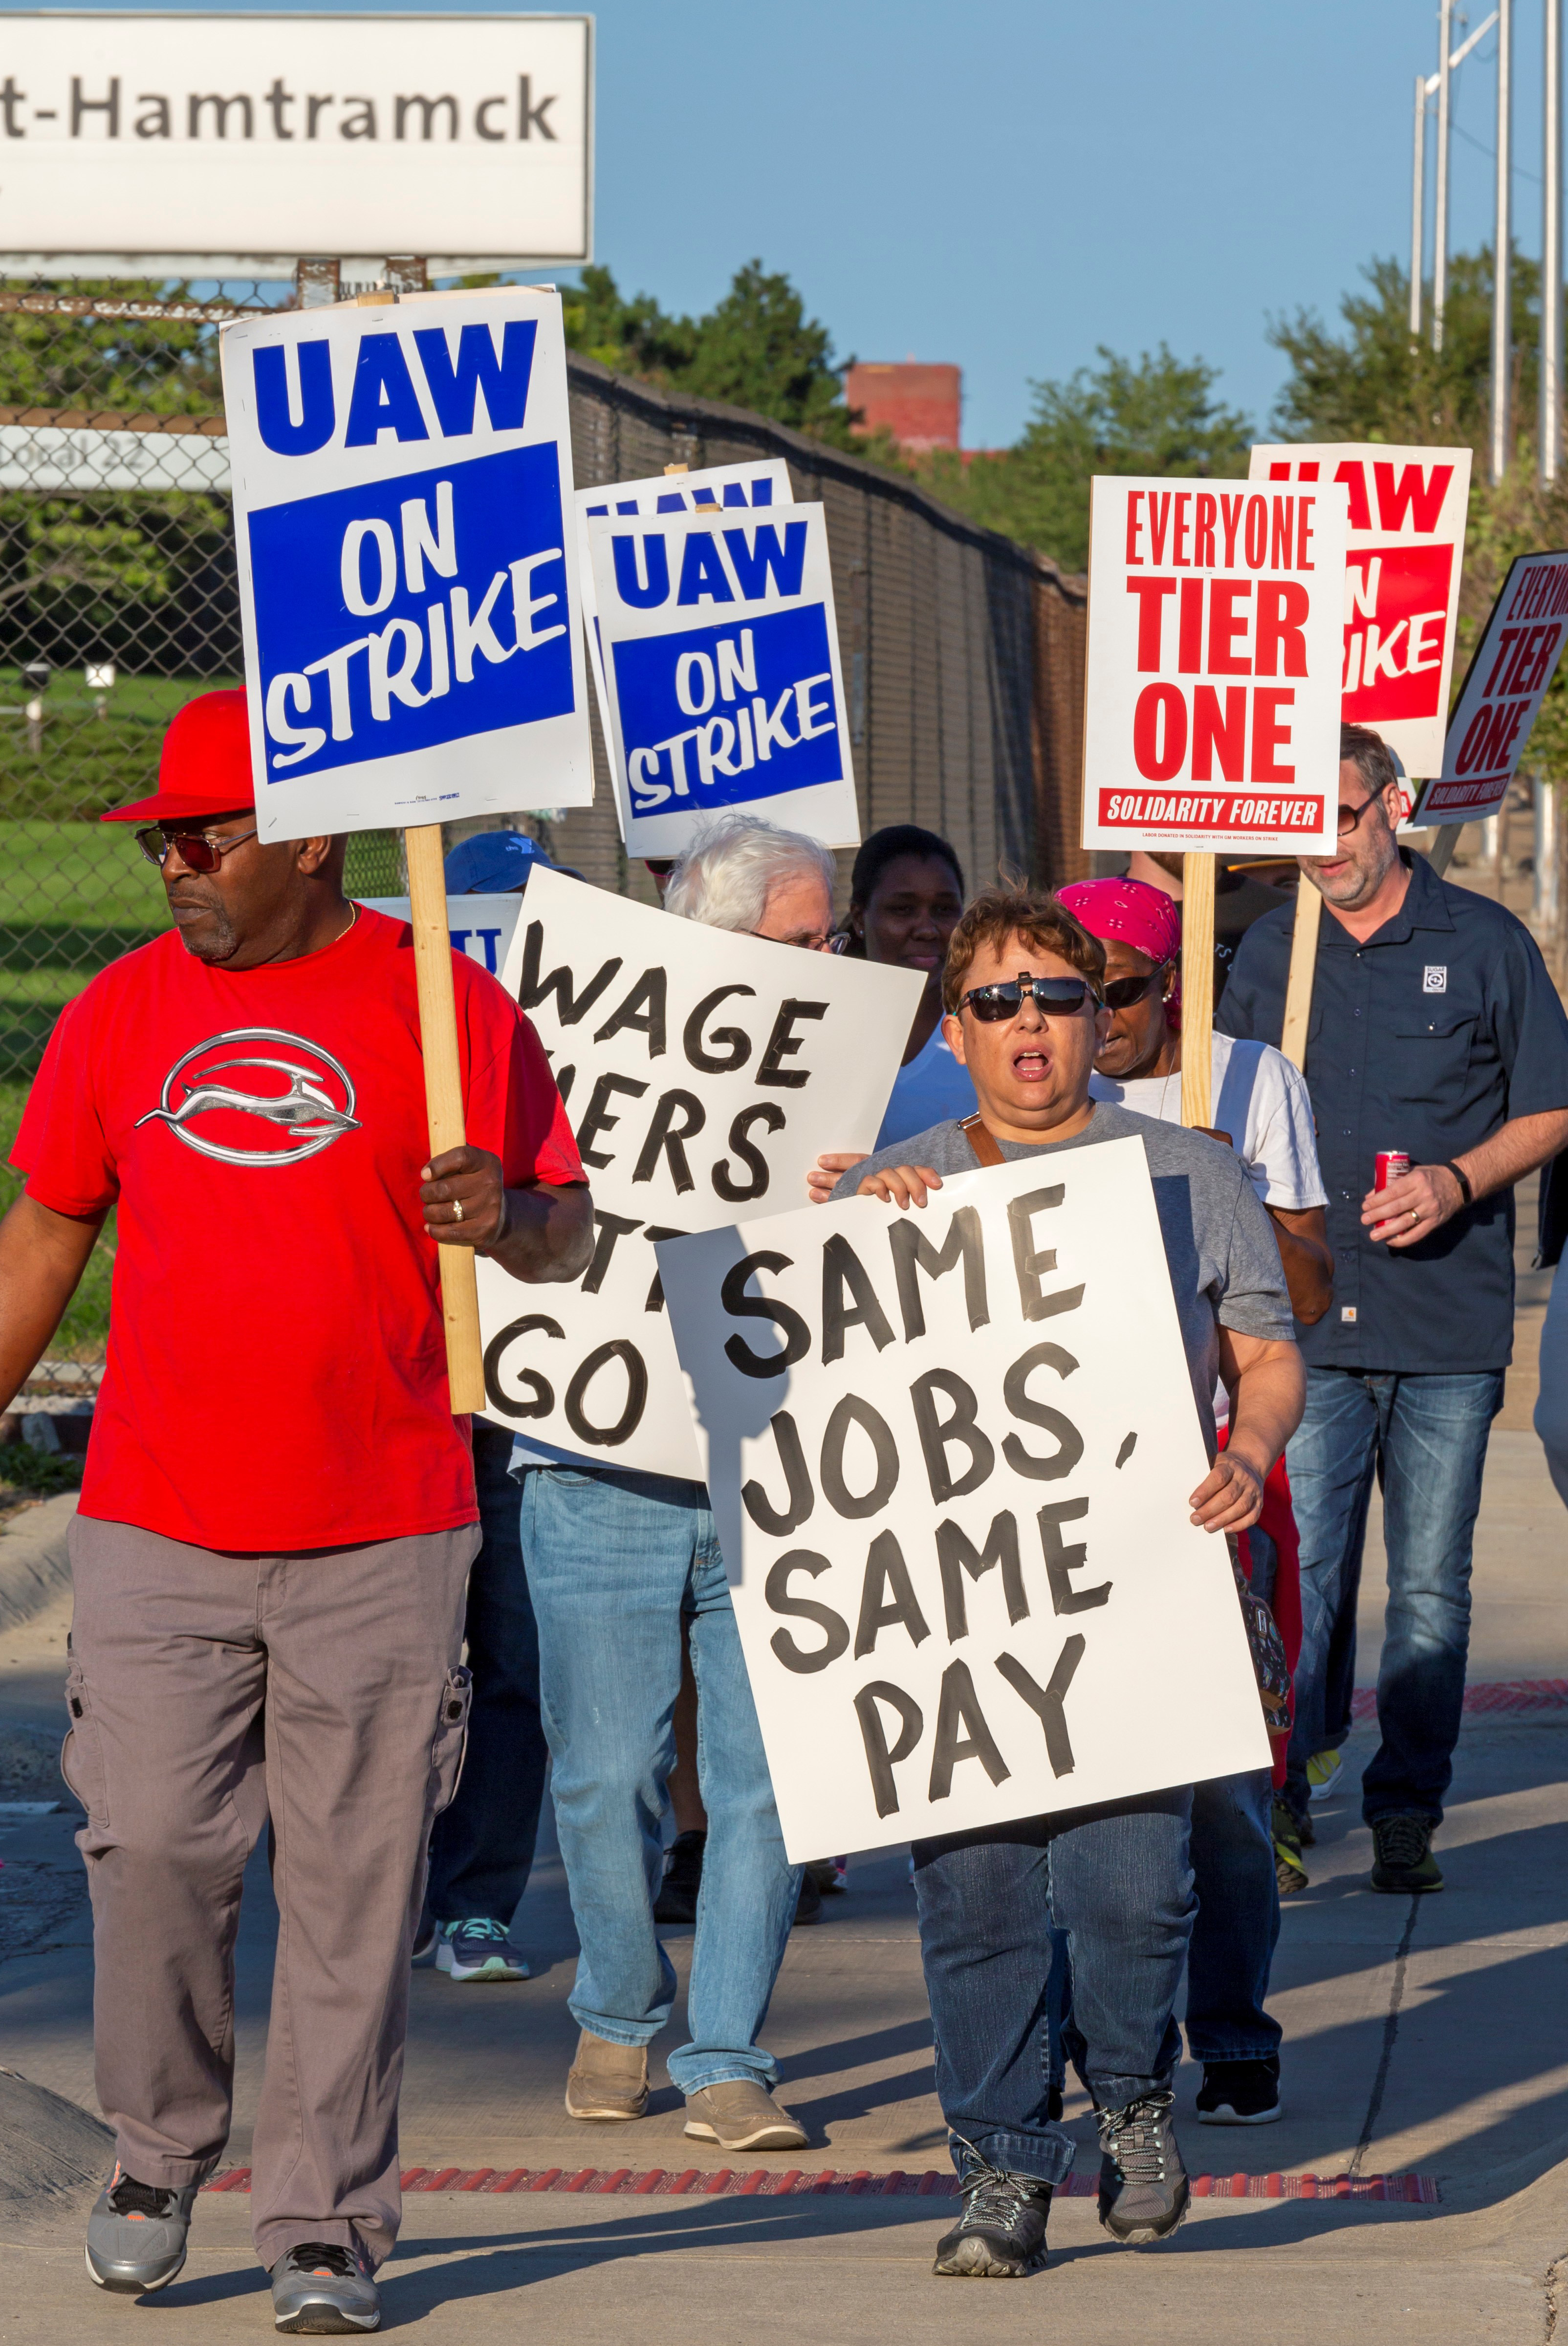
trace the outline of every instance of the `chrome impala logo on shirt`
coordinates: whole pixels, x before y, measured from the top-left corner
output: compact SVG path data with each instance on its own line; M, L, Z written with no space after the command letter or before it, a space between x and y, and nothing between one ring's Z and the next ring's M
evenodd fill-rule
M185 1145L209 1158L232 1165L272 1167L297 1163L322 1150L346 1132L361 1128L353 1083L342 1064L330 1052L286 1031L254 1028L230 1031L207 1039L181 1056L164 1078L159 1106L137 1120L137 1128L151 1121L164 1122ZM218 1113L255 1117L289 1137L280 1147L247 1148L224 1145L196 1129L197 1119ZM262 1090L213 1079L238 1069L269 1070L286 1078L285 1088ZM291 1056L232 1052L231 1046L249 1044L276 1046Z

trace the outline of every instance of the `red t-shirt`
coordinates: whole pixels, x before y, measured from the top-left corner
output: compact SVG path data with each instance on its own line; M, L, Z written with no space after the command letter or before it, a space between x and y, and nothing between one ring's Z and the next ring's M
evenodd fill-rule
M287 1551L373 1541L469 1524L477 1516L467 1425L450 1413L434 1244L424 1236L417 1190L429 1149L411 929L365 908L331 947L285 964L233 973L192 959L173 932L112 964L61 1014L35 1082L12 1157L33 1197L57 1212L86 1217L118 1204L118 1237L107 1356L80 1499L81 1512L221 1551ZM455 954L456 1010L468 1142L499 1156L508 1185L582 1181L580 1159L546 1060L530 1022L492 976Z

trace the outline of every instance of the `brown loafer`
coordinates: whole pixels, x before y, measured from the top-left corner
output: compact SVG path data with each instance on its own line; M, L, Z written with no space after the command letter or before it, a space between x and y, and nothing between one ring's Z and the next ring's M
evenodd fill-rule
M791 2149L805 2147L809 2137L800 2123L756 2080L724 2081L687 2096L687 2119L684 2130L687 2137L716 2142L725 2150Z
M565 2105L569 2115L579 2120L623 2121L638 2119L646 2114L649 2095L647 2048L620 2045L602 2039L585 2029L580 2032L577 2052L567 2079Z

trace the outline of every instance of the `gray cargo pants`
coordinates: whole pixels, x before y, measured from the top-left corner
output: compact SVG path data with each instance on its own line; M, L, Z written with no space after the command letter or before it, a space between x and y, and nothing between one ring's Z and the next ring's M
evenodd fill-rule
M145 2183L173 2188L205 2178L217 2166L229 2132L233 2068L233 1955L244 1867L269 1817L275 1830L274 1882L280 1922L265 2075L251 2152L253 2238L266 2266L305 2240L360 2246L376 2264L391 2253L401 2215L397 2129L412 1937L422 1901L430 1825L454 1790L469 1706L466 1671L459 1669L466 1575L480 1541L477 1525L357 1546L264 1556L208 1552L136 1527L77 1515L69 1533L75 1594L63 1772L88 1814L77 1841L87 1864L94 1915L96 2087L125 2170Z

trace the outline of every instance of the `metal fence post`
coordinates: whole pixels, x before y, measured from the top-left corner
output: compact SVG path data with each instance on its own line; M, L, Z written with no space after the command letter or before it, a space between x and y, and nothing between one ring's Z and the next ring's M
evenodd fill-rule
M1538 773L1533 781L1534 818L1534 865L1531 927L1543 952L1551 955L1557 952L1561 935L1562 872L1562 842L1558 799L1554 784Z

